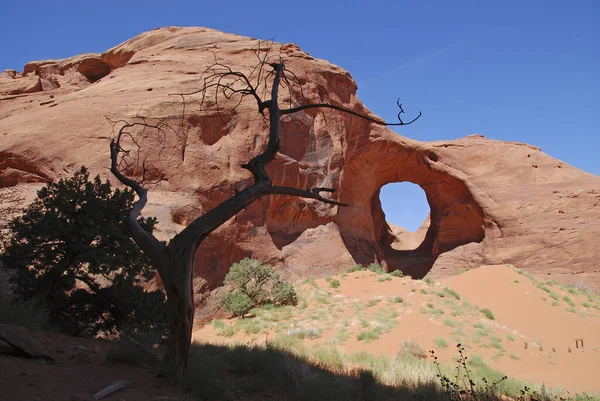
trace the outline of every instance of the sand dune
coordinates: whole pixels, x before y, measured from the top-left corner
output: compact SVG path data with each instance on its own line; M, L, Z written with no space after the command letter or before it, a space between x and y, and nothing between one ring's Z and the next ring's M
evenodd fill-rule
M450 361L457 356L455 344L461 343L469 356L479 355L489 365L514 378L576 393L587 392L600 393L600 383L597 379L600 366L600 302L599 296L560 286L552 282L544 283L509 266L485 266L438 282L400 278L363 271L323 279L309 280L297 286L301 301L298 307L263 311L254 318L222 320L230 328L228 337L212 325L207 325L194 332L194 339L213 343L258 342L303 333L302 343L308 350L333 345L346 355L365 352L377 355L395 356L405 341L416 340L426 350L433 349L442 360ZM575 339L584 339L584 351L576 348ZM339 281L337 288L331 283L335 280Z

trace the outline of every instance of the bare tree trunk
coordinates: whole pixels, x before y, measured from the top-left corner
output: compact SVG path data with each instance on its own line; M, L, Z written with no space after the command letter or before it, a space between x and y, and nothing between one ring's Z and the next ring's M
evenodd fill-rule
M181 378L184 371L191 343L195 307L193 293L193 256L184 250L179 256L174 248L169 247L169 263L168 270L171 274L167 281L163 281L167 297L168 312L167 317L168 336L166 343L165 367L173 372L177 378Z

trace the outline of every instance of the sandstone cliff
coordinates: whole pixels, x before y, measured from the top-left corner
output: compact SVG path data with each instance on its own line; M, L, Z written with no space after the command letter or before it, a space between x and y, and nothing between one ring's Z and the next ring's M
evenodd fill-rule
M280 266L292 277L337 273L356 263L378 262L416 277L450 275L461 269L506 262L534 273L569 283L600 284L600 178L577 169L547 155L534 146L490 140L476 134L459 140L425 143L405 138L385 128L334 110L311 109L282 122L281 153L271 167L271 176L279 184L304 188L322 186L335 188L337 199L351 206L344 208L288 197L267 197L255 203L212 234L201 246L196 261L196 272L214 287L220 284L230 264L248 255ZM44 182L70 174L82 164L108 178L110 127L106 117L115 120L143 116L159 119L175 129L162 145L150 134L145 143L154 166L148 213L160 219L160 235L167 237L244 186L250 175L238 166L260 151L266 142L265 122L250 99L242 103L235 113L217 112L213 103L204 111L190 104L183 119L181 98L170 94L190 92L201 86L200 75L217 57L224 63L244 72L256 64L254 39L203 28L166 28L146 32L101 54L86 54L62 60L50 60L27 63L22 73L7 71L0 75L0 176L4 186L16 186L30 194ZM281 55L303 84L302 91L308 102L330 102L364 113L370 113L356 96L357 85L346 71L323 60L315 59L292 44L274 44L272 51ZM386 223L378 192L387 183L404 181L418 184L425 190L431 209L429 226L420 245L402 244L402 237Z

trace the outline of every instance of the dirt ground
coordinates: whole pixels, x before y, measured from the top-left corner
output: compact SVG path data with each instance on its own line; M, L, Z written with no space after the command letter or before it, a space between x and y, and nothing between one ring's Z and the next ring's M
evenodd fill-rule
M107 361L106 356L111 346L110 341L68 337L61 334L41 332L31 334L56 361L49 363L44 361L19 358L0 354L0 401L71 401L73 396L88 397L118 380L126 380L132 383L132 387L121 390L103 399L107 401L153 401L192 401L181 390L167 382L166 378L158 377L153 369Z

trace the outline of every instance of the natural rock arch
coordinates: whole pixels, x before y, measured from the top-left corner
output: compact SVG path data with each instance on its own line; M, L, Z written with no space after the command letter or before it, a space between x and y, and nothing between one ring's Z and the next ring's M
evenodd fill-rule
M399 270L415 278L422 278L430 271L438 256L459 246L472 242L481 242L485 236L485 221L482 208L476 201L465 183L437 167L439 156L431 151L423 151L413 146L396 141L387 141L382 139L369 146L365 144L363 152L347 162L340 187L340 200L353 205L348 208L340 209L336 220L348 249L358 263L378 262L387 267L388 271ZM422 243L415 250L396 250L391 245L396 239L385 219L379 198L379 190L388 183L407 181L419 185L425 192L430 208L430 225ZM359 187L351 183L361 182Z

